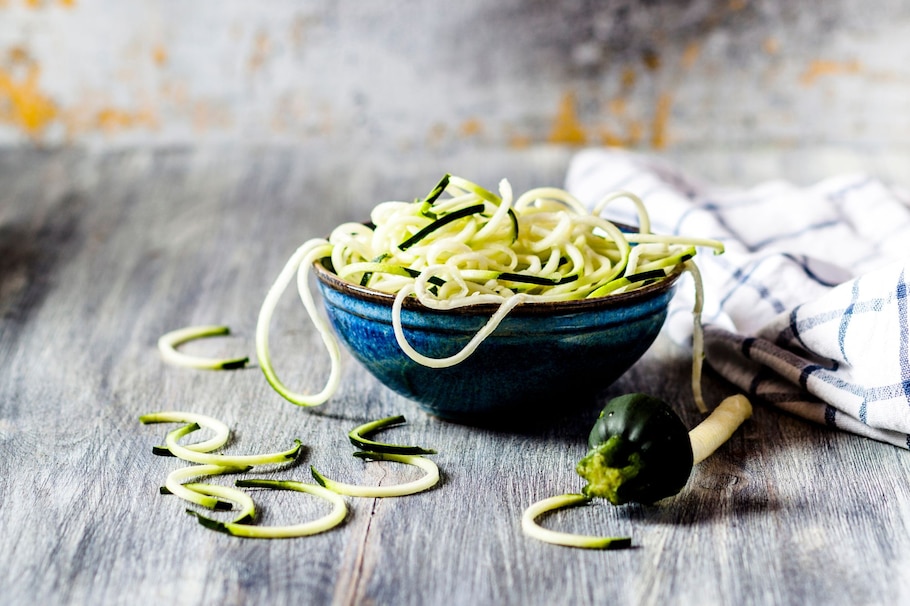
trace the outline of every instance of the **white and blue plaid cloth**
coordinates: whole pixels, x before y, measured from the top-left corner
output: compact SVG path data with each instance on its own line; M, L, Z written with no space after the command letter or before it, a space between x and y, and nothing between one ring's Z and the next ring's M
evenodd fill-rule
M630 191L643 199L651 215L653 232L718 239L725 244L725 254L715 256L708 250L700 250L696 260L703 277L706 362L716 371L752 397L809 420L910 449L910 335L908 287L910 280L910 193L864 174L837 176L804 188L778 180L747 189L722 188L700 181L655 158L617 150L593 149L580 152L571 162L565 187L590 206L610 192ZM677 342L691 343L693 288L683 281L672 303L665 329ZM633 204L616 200L603 214L613 220L637 224Z

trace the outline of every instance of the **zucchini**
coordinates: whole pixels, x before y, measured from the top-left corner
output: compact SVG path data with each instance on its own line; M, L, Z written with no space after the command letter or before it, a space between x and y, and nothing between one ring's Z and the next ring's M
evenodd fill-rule
M686 485L694 465L702 461L724 443L751 414L751 405L743 395L728 397L701 423L690 432L672 409L663 401L643 393L632 393L612 399L603 409L589 434L587 454L577 463L576 472L588 482L581 492L584 496L605 498L615 505L633 502L648 504L676 494Z

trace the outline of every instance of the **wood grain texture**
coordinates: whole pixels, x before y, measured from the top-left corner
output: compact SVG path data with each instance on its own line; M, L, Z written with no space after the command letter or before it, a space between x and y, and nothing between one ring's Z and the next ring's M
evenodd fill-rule
M910 458L903 450L806 424L758 404L752 421L695 471L681 495L652 506L599 504L546 516L542 523L561 530L632 535L635 548L615 553L554 547L523 537L518 520L524 508L539 498L582 487L573 465L583 453L586 434L603 400L619 393L643 389L674 403L689 424L698 422L688 391L688 353L664 340L600 398L572 414L558 414L564 403L554 402L554 416L515 431L468 427L434 419L383 387L346 355L342 389L320 409L301 409L285 402L268 387L257 367L217 374L165 366L156 355L155 340L168 330L191 324L222 323L234 328L230 337L192 344L196 352L217 355L253 354L253 330L263 295L295 246L345 220L360 220L378 200L416 196L447 169L490 184L507 175L518 188L561 182L565 159L528 152L434 158L395 168L393 159L356 169L310 150L176 150L109 153L10 151L0 153L0 582L3 604L566 604L893 604L910 598L910 483ZM152 456L150 447L162 441L166 426L140 425L138 415L157 410L190 410L219 417L234 430L225 452L246 453L285 448L297 437L307 446L301 465L262 475L309 481L308 464L332 477L351 482L394 483L417 476L408 466L355 460L345 433L356 424L390 414L404 414L410 422L390 436L435 448L444 479L433 491L398 499L348 499L350 513L343 527L305 540L247 541L207 531L184 513L186 505L157 491L178 460ZM322 384L329 362L292 294L283 298L273 330L275 361L288 382L301 388ZM320 515L328 505L301 493L256 493L264 523L291 523ZM716 402L732 388L709 375L706 396Z

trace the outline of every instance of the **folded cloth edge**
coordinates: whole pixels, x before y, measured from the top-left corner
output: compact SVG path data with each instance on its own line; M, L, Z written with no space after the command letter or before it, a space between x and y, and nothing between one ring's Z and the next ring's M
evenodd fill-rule
M816 362L804 359L764 338L738 334L713 325L706 325L704 329L706 357L710 367L750 396L767 402L783 411L809 421L835 429L845 431L910 450L910 435L903 432L873 427L842 411L812 393L812 387L800 385L801 379Z

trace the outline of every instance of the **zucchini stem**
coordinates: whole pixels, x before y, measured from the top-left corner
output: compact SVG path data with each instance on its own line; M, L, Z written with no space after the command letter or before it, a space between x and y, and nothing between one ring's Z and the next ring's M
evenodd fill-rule
M752 407L748 399L744 395L738 394L724 399L701 423L689 432L693 454L693 465L698 464L712 454L731 437L744 421L751 417Z

